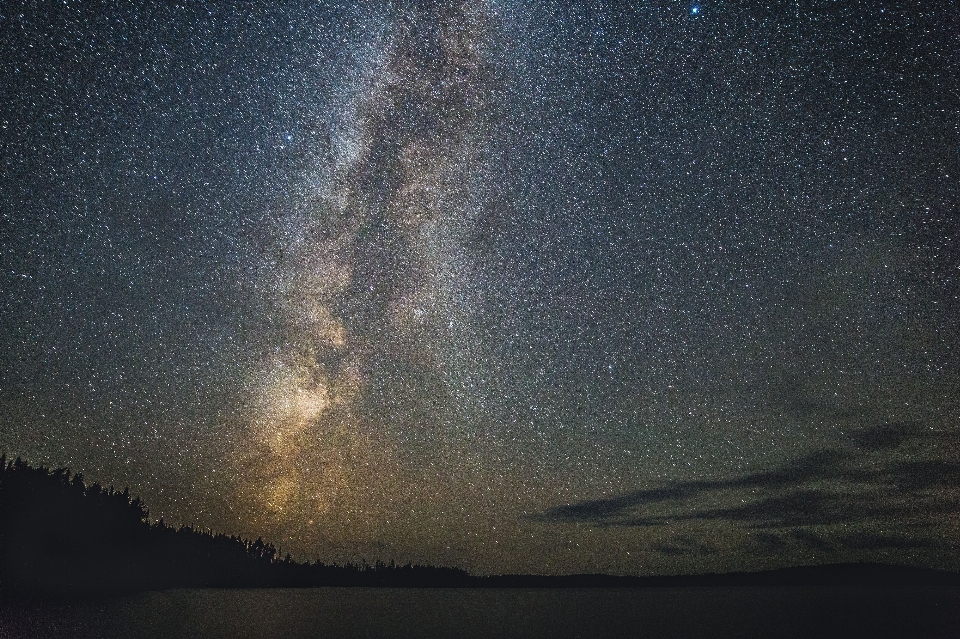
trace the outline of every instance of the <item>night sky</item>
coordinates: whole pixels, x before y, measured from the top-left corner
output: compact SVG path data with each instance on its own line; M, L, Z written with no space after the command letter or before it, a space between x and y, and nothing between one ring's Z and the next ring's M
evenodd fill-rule
M410 561L460 566L475 572L695 573L862 559L960 569L960 14L950 2L561 2L520 0L248 3L88 2L4 2L0 16L0 450L139 493L157 519L269 540L300 559Z

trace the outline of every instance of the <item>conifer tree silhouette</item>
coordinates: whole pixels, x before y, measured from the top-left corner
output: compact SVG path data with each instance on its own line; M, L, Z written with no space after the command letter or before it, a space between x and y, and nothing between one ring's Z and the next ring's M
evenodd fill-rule
M96 483L87 486L81 473L71 475L70 470L31 466L19 457L12 461L0 454L0 590L4 595L33 594L70 594L179 587L248 587L341 585L360 586L466 585L471 578L460 569L388 564L332 566L318 562L302 563L294 561L288 552L282 559L276 546L258 537L253 543L236 536L197 530L190 525L174 529L161 519L151 524L147 506L126 487L122 492Z

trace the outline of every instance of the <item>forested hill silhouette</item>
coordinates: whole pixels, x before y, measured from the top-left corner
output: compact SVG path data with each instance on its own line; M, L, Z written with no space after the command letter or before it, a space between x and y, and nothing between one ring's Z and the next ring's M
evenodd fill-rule
M452 568L389 564L333 566L318 563L302 563L279 557L273 544L195 530L187 525L176 529L161 522L151 523L147 509L140 499L98 484L86 485L81 474L31 466L19 458L12 462L0 455L0 591L5 596L24 594L77 594L188 587L265 587L427 585L434 586L461 585L470 578L465 571Z
M790 568L756 573L647 577L600 575L541 576L529 575L473 576L457 568L385 564L340 566L292 561L288 555L282 559L273 544L195 530L189 526L174 528L161 522L151 523L145 505L126 490L121 492L95 484L87 486L79 473L31 466L22 460L9 461L0 455L0 595L67 596L175 588L366 586L411 587L517 587L540 588L590 587L763 586L891 581L960 586L960 574L916 568L867 564L844 564Z

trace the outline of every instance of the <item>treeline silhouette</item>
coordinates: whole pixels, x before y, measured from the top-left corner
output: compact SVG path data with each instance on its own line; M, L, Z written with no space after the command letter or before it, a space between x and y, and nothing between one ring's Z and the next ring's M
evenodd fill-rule
M960 587L960 573L880 564L842 564L794 567L756 573L741 573L640 577L596 574L555 576L533 575L474 576L455 568L389 563L335 565L293 561L289 555L281 558L275 546L260 539L251 542L240 537L201 531L185 525L176 529L160 521L151 524L147 508L139 498L131 498L128 490L106 489L95 483L87 487L81 474L71 474L70 470L33 467L19 458L9 462L4 454L0 459L0 596L71 596L173 588L306 587L339 586L392 587L556 588L821 585L825 584L906 583Z
M20 458L12 461L0 455L0 590L4 595L31 594L75 594L190 587L291 587L342 586L462 586L471 578L465 571L454 568L391 564L333 565L293 561L289 555L281 558L275 546L258 538L253 542L234 536L201 531L188 526L174 528L161 521L151 524L145 503L128 492L85 483L82 474L71 474L70 470L33 467Z

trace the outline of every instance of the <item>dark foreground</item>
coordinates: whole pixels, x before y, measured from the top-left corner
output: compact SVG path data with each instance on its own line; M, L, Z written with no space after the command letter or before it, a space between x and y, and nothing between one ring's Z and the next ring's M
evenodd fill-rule
M876 586L828 586L647 588L477 589L358 588L169 590L79 602L9 601L0 606L0 639L35 637L65 638L186 637L209 638L426 637L766 637L960 637L960 589L952 587L882 585Z
M0 639L34 638L213 637L237 638L368 637L956 637L960 638L960 574L914 567L862 564L843 564L786 568L767 572L667 577L631 577L603 575L538 576L534 575L473 576L458 568L385 564L336 566L282 559L272 544L151 522L144 504L127 493L92 485L65 469L34 468L19 459L10 463L0 454Z

